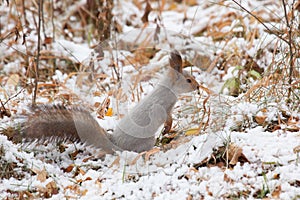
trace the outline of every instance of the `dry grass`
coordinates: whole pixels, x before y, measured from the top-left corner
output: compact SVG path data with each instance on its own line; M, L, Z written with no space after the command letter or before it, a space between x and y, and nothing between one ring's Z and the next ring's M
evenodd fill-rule
M247 102L258 105L260 113L249 116L244 115L242 121L236 122L231 130L244 131L252 127L260 125L271 131L282 129L288 131L299 131L300 91L299 45L294 40L289 40L289 36L297 39L299 35L294 10L286 14L286 19L282 19L267 10L257 10L250 12L255 16L247 15L236 7L232 11L219 16L213 13L209 16L211 22L193 35L210 37L213 43L224 44L215 55L201 55L193 50L182 49L186 57L185 66L195 65L221 80L234 66L237 73L223 87L224 91L228 89L230 96L239 96L234 100L221 96L212 91L209 86L202 86L200 95L180 97L181 107L174 110L173 116L179 122L173 126L171 134L157 138L157 144L163 150L177 147L188 140L188 136L225 130L228 120L235 117L235 113L231 109L243 102ZM141 100L144 94L144 83L156 84L157 76L161 71L159 67L148 69L142 68L154 58L166 56L168 52L154 45L152 39L156 37L163 28L163 24L158 20L154 22L161 30L157 28L154 34L143 37L139 34L132 42L122 41L112 41L117 46L109 47L107 41L98 43L122 31L122 25L119 19L113 22L111 14L112 1L107 1L100 16L89 9L97 6L88 0L86 4L79 1L44 1L44 6L41 31L42 37L42 49L40 53L39 72L39 83L37 87L37 97L44 102L59 102L63 105L86 104L97 111L97 117L101 118L109 112L119 113L120 108L125 102ZM27 111L17 107L32 98L21 96L24 91L29 95L33 93L36 68L37 43L35 39L38 23L37 19L38 5L36 1L2 1L3 4L10 2L5 11L0 11L2 24L4 16L10 26L1 25L0 45L5 46L7 51L1 56L0 65L1 70L10 65L16 70L0 73L1 92L6 99L1 99L0 117L15 117ZM234 167L236 162L248 162L246 157L240 152L240 148L229 141L221 147L215 150L211 157L195 165L194 168L216 166L223 167ZM72 53L58 54L53 46L58 37L70 41L87 44L93 49L96 55L80 62ZM29 165L19 166L2 158L5 150L0 146L0 179L8 179L12 177L20 179L27 175L35 174L46 175L41 171L32 171ZM59 188L53 181L46 187L33 190L15 191L6 191L16 198L48 198L57 193ZM146 32L149 21L148 16L152 10L160 15L165 8L163 4L170 3L169 10L187 12L182 8L183 0L176 3L168 1L164 1L156 7L143 9L143 26L134 25L134 20L124 22L130 26L135 26ZM92 105L82 100L82 96L68 87L68 82L76 79L76 89L81 89L88 93L90 88L97 86L91 95L95 97L104 97L104 102L96 102ZM257 44L257 39L263 41L274 34L284 38L278 40L276 46L258 46L254 55L250 55L246 52ZM133 67L128 91L124 90L123 66L128 65ZM262 31L256 24L257 20L254 16L260 19L262 23L281 23L280 29L270 29ZM84 172L79 166L71 165L61 170L75 177ZM80 184L86 180L78 180L74 185L63 188L83 196L87 192L80 189ZM109 52L109 71L102 72L99 64L103 59L104 51ZM53 80L56 70L68 75L63 81ZM7 128L0 131L8 136L17 129ZM142 11L145 2L134 1L134 5ZM242 39L247 44L242 49L234 40ZM227 198L236 198L248 196L250 191L245 191L238 196L230 196ZM268 121L267 116L276 109L276 118ZM70 160L74 160L81 152L73 151L70 156ZM185 6L197 4L197 1L185 1ZM116 100L115 106L110 110L110 99ZM155 149L146 156L146 160L159 150ZM256 197L264 197L263 190L257 192ZM225 1L219 1L218 6L228 6ZM131 55L123 55L121 50L130 51ZM179 120L186 118L190 119L186 124ZM180 36L184 41L190 42L189 38ZM214 48L212 44L208 44L207 49ZM128 181L135 181L133 177L128 177ZM94 158L88 154L87 160ZM86 166L87 170L96 166ZM113 54L113 50L117 50L117 55ZM62 144L61 154L65 150ZM191 60L188 55L195 55ZM95 183L101 185L100 179ZM289 32L288 26L294 31ZM287 27L286 21L291 22ZM210 3L208 7L216 5ZM147 3L154 4L152 0ZM53 162L49 159L45 162ZM190 104L191 99L195 100ZM266 20L262 18L268 16Z

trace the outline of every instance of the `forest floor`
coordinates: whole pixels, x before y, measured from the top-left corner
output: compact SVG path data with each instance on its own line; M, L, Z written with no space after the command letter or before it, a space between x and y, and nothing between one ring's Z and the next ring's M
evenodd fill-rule
M41 44L38 50L38 4L34 1L8 1L0 1L0 118L0 199L7 199L288 199L300 199L300 113L299 22L299 3L292 1L202 1L198 0L174 1L169 0L140 2L133 0L115 1L112 10L111 37L99 43L98 39L102 29L92 23L94 19L85 1L44 1L40 32ZM183 57L185 70L190 72L201 85L200 93L194 92L182 95L174 108L172 133L163 136L160 129L157 134L157 145L151 150L140 154L126 151L101 157L99 150L80 143L47 141L36 141L17 143L10 141L11 129L19 129L31 113L30 107L33 101L38 51L39 56L39 81L37 85L36 103L40 105L47 104L78 105L90 108L91 113L103 128L111 131L123 115L152 90L167 67L170 51L177 49ZM103 17L107 11L102 11L98 17Z

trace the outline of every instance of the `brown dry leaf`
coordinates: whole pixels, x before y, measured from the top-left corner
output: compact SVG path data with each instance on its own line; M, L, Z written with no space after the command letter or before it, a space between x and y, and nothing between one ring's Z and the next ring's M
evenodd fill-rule
M41 182L45 182L47 178L48 174L44 168L43 170L37 171L37 180L39 180Z
M74 168L75 165L73 164L71 164L66 168L62 170L67 173L71 172Z
M232 143L232 144L229 145L228 152L228 160L230 160L229 164L234 165L236 165L237 161L238 163L240 159L241 159L246 162L250 162L248 160L242 152L242 148L238 146L237 145Z
M160 148L154 148L146 152L145 153L145 161L149 161L151 155L152 155L160 151Z
M300 145L299 145L295 147L294 146L293 151L295 154L300 152Z
M64 190L78 191L77 190L79 189L79 185L75 184L76 185L69 185L64 188Z
M213 191L212 193L209 189L209 186L206 186L206 191L209 196L213 196Z
M169 10L174 11L172 10L177 10L177 4L174 2L172 2L169 7Z
M272 198L279 199L281 192L281 186L280 185L276 187L271 194L272 196Z
M91 177L88 177L83 180L84 179L79 179L75 182L80 183L84 183L82 182L93 180Z
M85 175L86 173L84 170L79 167L78 166L78 171L81 175Z
M140 153L132 160L132 163L131 161L129 165L135 165L136 163L142 156L143 155L146 153L144 152Z
M221 168L225 167L227 163L231 165L231 166L236 165L237 162L241 162L239 163L243 164L246 162L250 162L248 160L242 152L242 148L234 144L229 144L229 146L222 146L220 147L216 150L213 153L210 157L211 158L204 159L203 161L194 164L194 167L197 168L204 166L209 167L213 166L217 166Z
M102 185L101 180L97 179L95 182L96 185L100 188L102 188Z
M300 125L300 121L299 118L291 116L292 117L289 117L287 124L290 125Z
M112 163L109 167L111 168L112 166L117 165L115 166L120 166L120 156L117 156L117 157Z
M99 97L100 97L102 93L100 91L96 91L92 94L96 97L96 96Z
M289 118L287 122L288 127L289 125L288 130L291 131L296 132L300 130L300 121L298 117L294 117L293 116L289 117Z
M190 141L191 139L191 138L183 136L178 136L178 133L174 133L170 135L168 135L163 137L161 142L162 144L161 143L161 148L164 152L165 151L176 148L181 145ZM165 143L164 139L165 137L166 141Z
M205 71L209 68L211 63L212 63L212 61L209 56L200 54L199 53L195 53L197 54L195 55L192 61L193 65L194 65L199 68Z
M133 0L133 4L140 10L142 9L142 2L144 1L137 0Z
M101 119L103 119L107 112L108 112L110 103L110 99L108 96L102 103L98 109L97 112L98 116L97 117Z
M79 195L82 196L87 195L85 194L89 191L87 189L83 190L80 190L80 188L78 184L73 184L75 185L69 185L64 188L64 191L69 190L73 191L74 193Z
M196 169L197 168L192 167L188 170L194 173L198 173L200 171Z
M279 180L280 176L281 175L277 173L273 175L273 179Z
M234 183L234 180L232 179L225 173L224 176L224 181L228 183Z
M130 163L130 165L135 165L138 160L144 155L145 155L145 161L148 161L150 158L150 156L160 151L160 148L155 148L151 149L151 150L139 153Z
M68 93L69 94L59 94L59 99L63 99L65 102L69 102L73 100L74 100L74 96L72 94ZM41 94L42 96L42 93Z
M98 107L102 104L99 102L95 102L94 105L94 107Z
M7 109L6 109L2 103L1 101L2 107L0 107L0 118L4 118L4 116L11 117L11 112Z
M82 179L78 179L76 182L80 184L84 181Z
M94 156L90 156L88 157L83 159L82 162L84 162L84 163L90 160L96 158Z
M255 120L259 125L263 125L264 124L267 117L268 116L262 115L264 116L255 116Z
M55 194L58 194L59 191L57 186L56 182L52 181L50 182L46 185L47 193L48 193L50 197Z
M75 151L69 154L69 155L73 161L74 159L75 161L77 154L78 156L79 151L80 150L75 150Z
M44 42L44 44L51 44L53 42L53 38L51 37L45 37Z
M80 195L83 196L85 196L88 191L86 188L85 190L81 191Z
M6 84L9 86L16 87L18 85L20 78L18 74L12 74L8 79Z
M80 88L82 88L84 84L84 79L86 78L86 74L83 73L79 73L77 76L76 82L76 86Z
M185 1L186 5L190 6L194 6L198 5L198 1L196 0L187 0Z
M126 58L126 62L124 63L128 63L131 64L134 68L138 70L140 67L149 63L150 59L151 58L155 55L156 51L157 50L152 50L148 48L147 49L143 49L145 44L146 46L148 42L145 38L145 41L143 41L143 46L140 46L138 50L134 52L134 55L132 56L127 56Z
M144 14L142 18L142 22L144 23L148 22L148 17L150 13L152 10L151 4L150 4L148 0L146 3L145 11Z
M189 193L186 199L187 200L193 200L194 199L192 195L190 194Z
M62 153L66 151L67 146L64 144L60 144L59 147L59 152Z

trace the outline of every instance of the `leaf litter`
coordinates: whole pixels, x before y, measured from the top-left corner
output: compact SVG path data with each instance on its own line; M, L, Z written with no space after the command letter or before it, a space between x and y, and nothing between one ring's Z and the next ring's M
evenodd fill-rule
M46 50L42 52L42 77L43 83L39 83L38 103L44 103L69 105L84 104L92 108L95 119L107 130L112 130L117 120L153 89L163 69L167 65L169 49L175 48L183 53L186 67L202 85L200 94L185 94L176 105L173 113L174 123L169 135L157 134L159 146L145 153L119 152L115 155L103 155L99 150L77 143L33 142L14 145L6 136L0 135L1 175L0 188L1 192L0 197L4 199L36 199L40 198L59 199L100 199L205 199L262 198L297 199L300 195L299 145L300 141L299 103L289 104L286 98L287 87L293 87L296 98L299 93L299 80L294 80L290 86L283 82L286 72L283 50L286 46L260 24L231 1L202 2L196 1L167 1L153 2L123 1L116 3L113 9L119 38L114 45L104 42L92 51L87 41L78 37L84 30L64 24L65 33L54 40L50 37L45 37ZM18 18L11 18L9 27L1 29L6 37L0 43L1 92L1 132L7 131L9 127L17 127L24 120L17 117L29 112L28 107L31 97L33 60L20 56L22 52L34 56L36 31L27 29L28 37L21 37L25 30L21 28ZM242 3L264 22L285 31L281 5L272 1L254 2L246 1ZM64 19L72 19L72 15L76 16L83 4L79 1L64 12L60 11ZM4 2L1 7L5 19L10 11ZM58 68L50 68L54 61ZM283 71L278 71L277 66Z

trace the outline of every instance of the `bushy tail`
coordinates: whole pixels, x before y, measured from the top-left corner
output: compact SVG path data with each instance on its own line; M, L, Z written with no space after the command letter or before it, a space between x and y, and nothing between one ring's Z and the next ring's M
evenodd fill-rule
M107 153L112 153L118 149L111 141L110 136L103 128L99 126L98 122L93 118L87 110L81 107L77 107L67 108L63 106L57 105L45 105L34 108L32 113L22 125L20 131L16 131L12 137L13 141L30 140L38 139L39 140L49 140L54 139L63 141L67 139L75 142L78 141L83 142L87 144L101 149Z
M80 108L67 108L63 106L59 105L47 106L43 105L35 108L32 115L28 116L28 120L23 124L23 128L21 130L21 134L22 138L27 139L39 139L52 138L65 139L69 139L73 141L79 141L79 136L76 129L75 123L73 118L73 114L85 116L83 117L87 119L86 121L94 121L94 120L87 111Z

